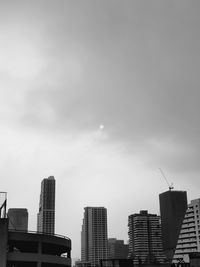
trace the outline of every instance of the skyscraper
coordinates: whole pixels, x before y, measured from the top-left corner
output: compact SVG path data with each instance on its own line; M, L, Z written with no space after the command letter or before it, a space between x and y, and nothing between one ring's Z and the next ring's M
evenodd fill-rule
M187 208L187 195L186 191L177 191L169 190L159 195L160 206L161 224L162 233L163 247L165 254L167 258L170 262L172 261L176 246L183 219Z
M23 208L10 208L8 211L7 215L9 219L9 230L26 231L28 231L28 213L27 209Z
M55 180L53 176L44 179L43 180L41 184L41 188L40 199L38 216L37 225L37 230L38 232L42 232L48 234L54 234L55 228Z
M189 254L192 252L200 252L200 199L195 199L197 200L192 200L190 204L189 205L184 217L178 239L174 256L173 261L174 263L178 263L180 260L184 260L184 262L189 263Z
M128 221L128 225L129 229L128 233L129 237L129 258L133 258L134 264L145 263L151 264L154 263L163 263L165 260L162 243L161 234L160 217L155 214L148 214L148 211L144 210L138 214L134 214L129 216Z
M82 227L81 238L81 261L84 263L90 263L92 267L100 266L99 265L100 258L101 259L107 259L107 212L106 208L102 207L86 207L84 210L84 215Z

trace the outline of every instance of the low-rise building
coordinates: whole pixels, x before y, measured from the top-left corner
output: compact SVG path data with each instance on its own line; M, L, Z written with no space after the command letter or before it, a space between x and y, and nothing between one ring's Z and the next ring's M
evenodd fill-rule
M115 238L109 238L108 241L108 259L126 259L128 258L128 254L129 248L128 244L124 244L124 240L119 240Z

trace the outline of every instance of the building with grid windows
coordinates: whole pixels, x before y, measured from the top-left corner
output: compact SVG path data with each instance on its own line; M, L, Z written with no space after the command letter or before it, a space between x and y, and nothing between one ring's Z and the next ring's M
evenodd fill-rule
M127 259L128 257L128 244L124 244L124 240L119 240L115 238L109 238L108 241L108 259Z
M55 230L55 180L53 176L44 179L43 180L41 184L41 190L40 197L39 210L37 220L37 231L43 233L50 234L54 234Z
M82 264L87 263L87 264L91 264L91 267L95 267L100 265L99 264L101 259L107 259L107 212L106 208L102 207L86 207L84 210L84 215L82 227L81 238L81 260Z
M128 224L129 232L128 230L129 240L129 258L133 259L134 264L158 264L164 263L165 259L163 249L161 236L161 232L160 217L155 214L148 214L149 211L143 210L138 214L134 214L129 216L128 220Z
M190 253L199 252L200 252L200 199L196 199L191 201L185 214L184 220L183 220L177 243L175 252L173 260L173 263L177 263L183 261L188 264L190 260L189 257Z

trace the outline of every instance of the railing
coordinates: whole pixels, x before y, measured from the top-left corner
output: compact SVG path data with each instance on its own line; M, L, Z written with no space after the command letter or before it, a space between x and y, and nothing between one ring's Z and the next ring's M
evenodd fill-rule
M35 234L46 235L51 236L63 238L68 240L71 241L71 239L63 235L56 234L52 234L44 232L36 231L32 231L18 230L10 230L10 229L7 231L12 232L26 233Z

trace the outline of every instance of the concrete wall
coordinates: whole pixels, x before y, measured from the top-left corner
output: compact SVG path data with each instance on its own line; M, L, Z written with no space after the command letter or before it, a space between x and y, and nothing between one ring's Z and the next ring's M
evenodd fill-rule
M0 266L2 267L6 267L7 257L7 249L8 233L8 219L0 219Z
M11 263L12 262L18 262L19 266L21 266L20 263L25 262L29 263L33 263L33 262L37 263L37 267L41 267L42 263L48 263L48 266L58 266L56 265L63 266L71 266L71 260L70 256L71 246L71 240L69 239L57 236L39 234L35 233L21 232L16 232L10 231L8 235L8 243L12 243L11 249L7 255L7 261ZM59 256L65 253L67 257ZM12 249L12 246L14 246L18 251Z

